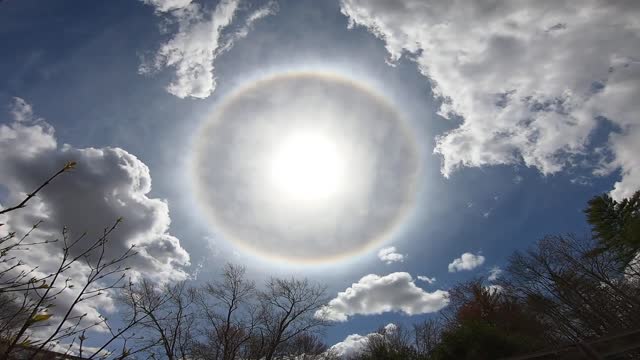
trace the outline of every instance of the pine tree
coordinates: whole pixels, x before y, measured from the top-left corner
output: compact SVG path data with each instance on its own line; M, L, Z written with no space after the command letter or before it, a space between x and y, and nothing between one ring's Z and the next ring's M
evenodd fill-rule
M611 250L616 252L620 255L624 265L628 264L636 255L640 250L640 190L631 197L618 202L605 194L595 197L588 202L588 206L585 210L587 217L587 221L591 224L594 237L599 241L599 247L595 252L599 252Z

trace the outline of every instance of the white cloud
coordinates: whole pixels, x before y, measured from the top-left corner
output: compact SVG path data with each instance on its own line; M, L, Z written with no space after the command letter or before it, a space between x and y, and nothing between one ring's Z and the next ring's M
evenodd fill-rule
M368 345L370 337L382 337L383 335L379 333L371 333L365 336L357 334L353 334L348 336L341 342L335 344L329 348L328 352L333 355L341 359L349 359L356 356L364 351ZM384 333L392 333L396 331L397 325L390 323L383 328Z
M494 266L493 268L489 270L489 274L488 279L490 281L495 281L500 277L503 272L503 270L497 266Z
M243 26L238 30L228 35L224 33L238 15L240 0L221 0L216 6L214 10L209 12L198 3L194 3L189 0L142 0L148 4L153 5L159 15L169 14L169 20L177 25L177 33L160 47L151 62L143 62L139 70L141 74L168 68L175 68L175 77L167 87L168 92L180 98L192 97L197 98L206 98L215 90L216 82L214 71L214 60L222 53L232 48L234 42L247 36L254 23L258 20L276 12L277 6L275 2L271 2L251 12L246 18Z
M609 137L612 144L612 149L615 154L615 159L610 166L614 167L619 166L622 170L622 180L615 183L614 188L611 192L611 196L615 199L630 198L640 187L640 126L636 126L629 128L626 134L615 134Z
M227 40L223 49L225 51L230 49L235 41L245 38L248 34L253 28L255 23L260 20L268 16L273 15L278 11L278 5L276 1L270 1L264 6L257 9L251 13L246 17L244 25L232 34Z
M5 214L0 222L5 224L1 230L23 234L38 220L45 221L32 236L42 239L54 239L59 237L61 229L66 225L70 230L71 238L88 231L87 241L92 241L118 218L123 217L123 221L111 237L107 253L111 257L122 253L134 243L139 254L130 263L134 270L146 277L164 281L185 279L186 273L181 269L189 264L189 255L181 246L179 240L169 233L170 218L167 201L148 197L152 185L148 167L133 155L120 148L76 148L68 144L58 145L53 128L43 120L34 117L31 108L23 99L15 98L12 109L13 119L0 126L0 183L7 188L9 196L1 206L6 207L20 202L26 195L67 162L72 160L78 163L77 168L53 182L28 203L27 208ZM59 244L50 244L25 253L32 263L40 265L40 271L49 271L48 266L55 266L60 252Z
M591 156L589 146L590 136L598 125L597 116L603 116L611 120L620 131L609 136L607 147L613 156L603 160L608 171L622 169L622 179L611 193L616 198L627 196L640 187L640 157L636 156L640 142L640 106L637 101L640 95L640 5L635 1L616 2L595 0L575 1L485 0L472 2L440 0L408 0L399 3L393 0L341 0L341 11L349 17L350 25L362 25L384 41L392 63L408 52L417 63L421 72L432 81L435 94L443 100L440 112L445 117L460 115L464 120L460 126L438 138L435 152L443 156L442 173L447 177L456 169L463 166L475 167L505 164L522 164L539 169L544 174L552 174Z
M403 262L405 256L402 254L398 253L396 247L394 246L384 248L380 249L378 253L378 257L379 259L387 264L390 264L394 262Z
M369 342L369 336L374 334L365 335L353 334L348 336L342 341L337 343L330 347L329 352L334 355L341 359L349 359L363 352L366 348Z
M12 119L0 125L0 184L9 191L0 208L16 205L68 161L76 161L78 167L56 179L28 202L26 207L0 216L0 235L15 232L18 237L22 236L38 221L43 221L29 237L34 242L59 239L64 226L69 228L69 239L74 240L87 233L72 249L71 255L75 255L102 235L104 229L110 227L120 216L125 219L110 236L104 259L116 259L134 244L138 254L128 260L126 266L131 268L128 275L134 278L139 276L161 282L185 279L188 275L183 269L190 264L189 254L181 247L179 240L168 232L170 221L167 203L163 200L147 197L152 185L149 170L139 159L120 148L75 148L67 144L58 146L53 127L40 118L36 118L30 105L20 98L15 98L10 111ZM28 270L38 266L32 276L43 276L55 272L62 258L62 241L32 246L18 257L24 265L16 270ZM56 296L53 316L57 316L55 309L66 309L74 300L91 270L85 262L78 262L64 273L75 286ZM73 316L85 314L84 325L100 322L99 315L102 311L112 312L116 308L110 292L105 291L103 295L78 304L74 309ZM44 327L36 330L35 337L48 329ZM7 267L11 263L2 263L1 267Z
M142 0L145 4L153 6L157 12L168 12L170 11L184 8L191 4L192 0Z
M383 329L385 334L392 334L396 332L398 330L398 326L397 325L393 323L388 323L390 324L385 325Z
M371 333L367 335L352 334L348 336L342 341L335 344L329 348L328 352L333 355L341 359L349 359L363 352L367 348L370 337L379 337L383 335L377 333ZM390 323L384 327L384 332L393 333L397 329L397 325Z
M27 120L31 121L35 121L33 110L32 106L23 99L18 97L14 97L13 102L10 106L10 110L9 111L12 116L13 120L17 122L27 121Z
M346 321L349 316L381 314L387 312L401 312L408 315L424 314L438 311L449 303L448 292L439 290L429 293L416 286L414 281L410 274L405 272L396 272L382 277L374 274L366 275L343 292L339 292L337 296L333 299L321 310L317 312L315 316L323 316L332 321Z
M221 31L231 24L239 2L235 0L222 0L211 14L205 14L200 5L196 3L189 4L187 7L177 10L173 13L178 25L178 32L172 38L162 45L156 54L153 66L158 70L167 67L175 68L176 73L173 81L167 87L168 92L180 98L190 97L205 98L209 96L215 88L214 67L213 61L217 55L216 51L220 45Z
M471 253L467 252L462 254L459 258L454 259L448 266L448 272L454 272L466 270L471 270L483 264L485 260L485 257L481 255L475 255Z
M593 184L590 177L580 175L573 178L569 181L573 184L585 186L592 186Z
M431 277L418 275L417 278L418 280L426 282L429 284L432 284L436 282L436 278L435 277Z
M491 294L496 294L500 293L505 290L504 289L501 285L494 285L496 284L492 285L485 286L485 289Z

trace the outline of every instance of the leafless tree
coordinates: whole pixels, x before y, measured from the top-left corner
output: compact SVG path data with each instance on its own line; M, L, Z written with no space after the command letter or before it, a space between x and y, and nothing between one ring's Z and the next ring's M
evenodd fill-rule
M591 252L596 243L590 238L580 238L573 236L550 236L540 241L536 247L524 253L517 253L512 256L504 282L505 287L525 301L556 329L557 336L566 338L571 341L578 341L636 327L635 319L640 318L640 288L626 278L619 270L618 260L613 252Z
M412 338L412 332L407 331L401 326L397 325L389 326L379 328L375 333L367 335L367 341L363 350L359 353L352 356L350 360L367 360L386 359L393 360L397 359L408 360L416 360L420 358Z
M146 335L144 341L139 341L147 350L151 358L161 357L171 360L189 358L193 337L193 327L195 320L194 305L194 293L189 289L185 281L172 285L158 285L144 279L136 284L131 284L125 290L120 299L130 314L125 318L129 319L136 314L143 314L144 318L135 325Z
M321 330L328 325L327 321L321 317L316 317L315 313L327 302L325 287L312 283L307 280L289 279L280 279L272 278L266 284L265 289L259 292L258 297L260 304L260 319L257 336L261 345L265 360L272 360L281 349L282 345L304 333L313 333Z
M249 341L254 334L257 320L257 308L255 304L256 290L254 282L247 280L245 276L246 271L244 267L231 264L226 264L221 275L221 280L205 284L197 293L196 298L202 319L205 341L198 344L199 351L196 357L201 359L234 360L238 358Z
M279 356L283 359L302 360L324 358L323 356L327 350L327 345L320 339L318 335L311 333L303 332L293 338L284 344L282 351L285 355Z
M413 325L415 340L415 345L416 349L419 354L430 355L440 341L441 327L440 321L436 319L430 319Z

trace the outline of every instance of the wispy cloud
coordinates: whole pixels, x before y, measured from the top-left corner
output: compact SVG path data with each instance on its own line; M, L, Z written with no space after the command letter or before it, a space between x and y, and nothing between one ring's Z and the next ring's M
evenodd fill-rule
M175 77L167 87L168 92L178 97L206 98L215 90L216 85L214 61L222 53L231 49L236 41L245 37L253 27L255 22L277 11L277 4L272 1L261 7L252 11L246 16L243 26L238 30L229 34L224 31L230 26L237 16L240 8L240 0L221 0L212 11L205 10L200 4L185 0L142 0L147 4L155 6L156 12L159 16L167 17L170 22L177 24L177 32L167 42L163 43L150 61L143 62L139 69L140 73L144 74L170 67L175 70Z
M503 272L503 271L500 267L496 266L493 267L493 268L489 270L489 274L488 279L490 281L495 281L500 277Z
M419 275L417 277L418 280L423 281L429 284L432 284L436 282L436 278L435 277L431 277Z
M163 13L171 11L185 8L191 4L192 0L140 0L146 4L153 6L158 13Z

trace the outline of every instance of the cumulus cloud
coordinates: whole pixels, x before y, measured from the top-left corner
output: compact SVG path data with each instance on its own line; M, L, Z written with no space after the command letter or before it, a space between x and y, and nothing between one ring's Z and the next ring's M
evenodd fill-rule
M612 144L612 150L615 155L615 159L608 165L609 170L618 167L622 169L622 180L615 183L610 195L615 199L622 199L631 197L640 187L640 155L640 126L635 126L628 129L626 133L622 134L614 134L609 137Z
M113 258L135 244L137 253L130 264L136 272L146 277L161 281L181 280L187 276L182 267L189 265L189 254L182 248L178 239L169 233L170 218L167 201L148 197L152 185L148 167L135 156L120 148L76 148L67 144L60 146L57 141L53 127L42 119L34 117L32 107L22 99L16 97L10 112L13 119L0 126L0 184L7 188L8 196L0 206L5 207L16 204L68 161L77 161L77 168L52 183L28 203L28 208L2 215L3 231L24 234L37 220L44 220L32 237L51 240L59 237L61 229L65 226L69 227L71 239L88 231L87 241L92 241L121 216L124 220L113 234L107 249L107 256ZM42 271L48 271L46 267L58 263L60 251L59 244L51 244L25 253L32 263L39 265Z
M329 349L329 353L334 354L339 358L343 359L348 359L357 355L363 352L366 348L368 344L369 340L368 336L373 334L365 335L353 334L347 336L344 340L335 344Z
M495 281L500 277L503 272L503 271L500 267L496 266L493 267L493 268L489 270L489 274L488 279L490 281Z
M398 253L395 246L391 246L384 248L380 249L378 253L378 257L379 259L387 264L390 264L396 262L403 262L405 256L402 254Z
M234 42L247 36L255 22L277 11L277 4L272 1L261 7L250 12L246 17L242 26L237 30L228 34L225 31L232 23L240 11L240 0L221 0L212 11L208 10L201 5L190 0L142 0L147 4L154 6L158 15L165 17L171 23L177 25L177 32L169 40L162 44L151 61L143 63L138 70L141 74L168 68L175 69L175 77L167 87L168 92L180 98L192 97L197 98L206 98L215 90L216 82L214 71L214 61L222 53L232 48Z
M417 279L421 281L427 282L428 284L432 284L436 282L436 278L434 277L423 276L419 275L418 277L417 275Z
M317 312L315 316L321 316L332 321L346 321L350 315L368 315L381 314L387 312L401 312L408 315L424 314L438 311L449 303L448 292L439 290L430 293L416 286L414 280L408 272L397 272L382 276L371 274L365 276L345 290L341 292L322 309Z
M601 174L621 170L622 178L611 193L617 199L627 196L640 187L640 157L636 156L640 142L640 123L638 99L640 92L640 5L633 1L606 1L596 0L576 1L484 0L480 1L410 0L400 2L389 0L341 0L341 11L349 18L350 26L364 26L385 42L392 63L406 54L417 63L420 71L431 80L435 93L442 101L440 114L448 118L459 116L464 120L457 128L439 137L434 151L443 157L442 173L448 177L456 168L508 164L522 164L539 169L544 174L551 174L594 157L590 146L591 135L601 122L597 118L606 118L614 125L605 147L609 156L587 163Z
M19 237L25 234L36 222L43 221L29 236L32 242L60 239L63 227L68 227L69 242L81 238L71 249L71 256L79 254L102 235L105 228L109 227L121 216L124 220L110 236L104 254L105 259L116 259L134 244L137 255L128 259L126 266L130 267L129 276L164 282L186 279L187 274L183 269L190 264L189 254L181 247L179 240L169 233L170 218L167 203L160 199L147 197L152 185L148 167L134 156L119 148L76 148L67 144L59 146L52 126L40 118L35 117L32 107L23 99L15 98L10 110L11 119L0 125L0 185L6 188L8 195L1 200L0 209L17 204L68 161L77 161L77 167L51 183L29 201L26 207L0 216L0 236L13 232ZM42 277L55 272L62 258L62 240L33 246L20 254L21 266L14 271L35 269L33 276ZM77 262L63 274L74 286L56 296L53 309L66 309L74 300L91 270L85 262ZM100 323L99 313L115 311L115 305L110 292L106 291L103 295L78 304L74 309L73 316L84 315L83 324ZM37 338L47 328L38 328L33 335ZM0 267L7 268L11 262L3 262ZM99 332L107 329L95 328Z
M371 333L367 335L352 334L348 336L342 341L335 344L329 348L329 353L336 356L341 359L349 359L363 352L367 346L371 337L381 337L381 333ZM384 333L393 333L397 328L396 324L390 323L384 327Z
M485 260L485 257L481 255L477 255L467 252L462 254L459 258L454 259L448 266L448 272L454 272L466 270L471 270L483 264Z

